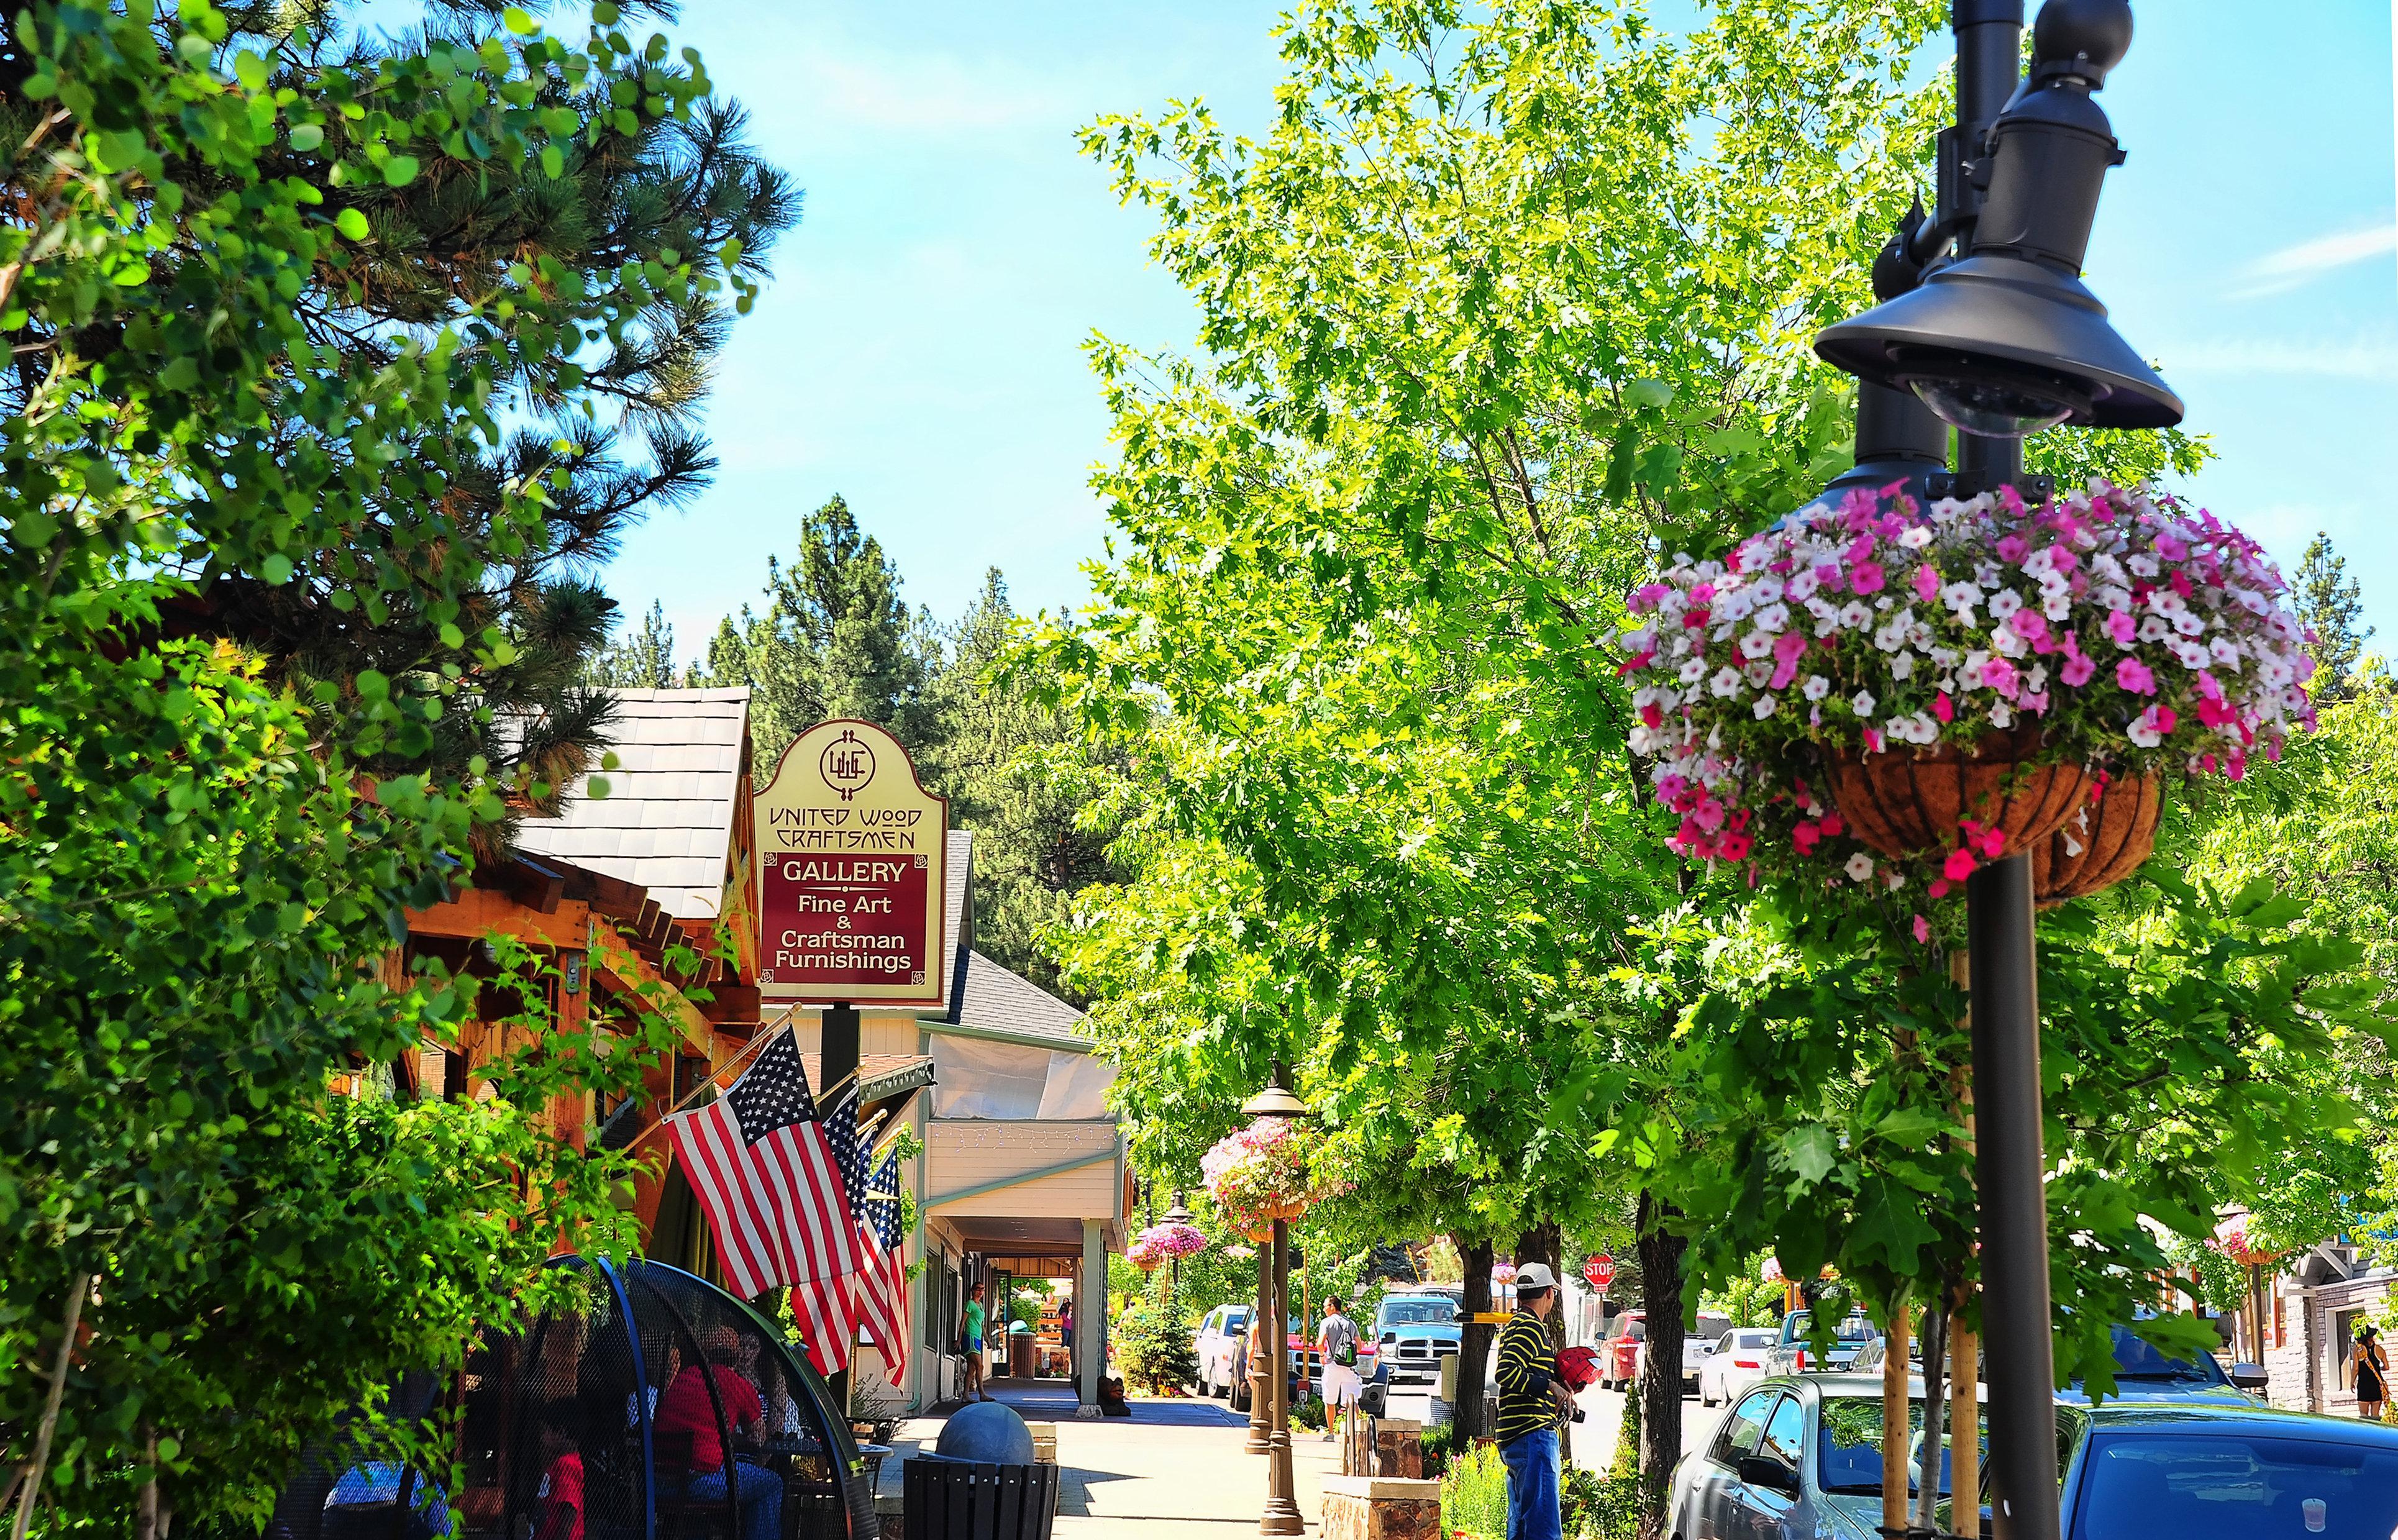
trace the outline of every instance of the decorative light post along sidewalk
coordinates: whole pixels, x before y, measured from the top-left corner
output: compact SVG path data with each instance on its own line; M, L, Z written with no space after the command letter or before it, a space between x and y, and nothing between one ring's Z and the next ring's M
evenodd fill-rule
M1242 1108L1253 1121L1211 1148L1202 1163L1212 1196L1239 1227L1263 1240L1259 1308L1249 1335L1252 1392L1251 1452L1260 1449L1259 1410L1264 1408L1262 1449L1268 1457L1266 1503L1259 1523L1261 1534L1299 1534L1306 1526L1296 1503L1289 1433L1288 1311L1289 1252L1288 1222L1305 1209L1311 1185L1306 1157L1294 1126L1314 1114L1287 1087L1287 1067L1277 1061L1273 1081Z
M1817 338L1820 356L1875 385L1906 388L1960 434L1957 493L2024 493L2023 437L2060 423L2151 430L2180 422L2183 403L2112 329L2080 275L2106 170L2122 157L2105 114L2091 99L2132 43L2129 0L2047 0L2035 25L2032 74L2017 88L2023 0L1954 0L1959 124L1944 140L1936 216L1901 254L1922 273L1921 281ZM1966 878L1976 1181L1980 1204L1994 1520L2001 1540L2052 1540L2061 1530L2054 1493L2055 1426L2031 850L1980 864Z
M2059 1530L2033 905L2093 894L2129 875L2151 851L2167 777L2241 776L2315 721L2304 686L2314 669L2281 575L2257 544L2210 514L2149 487L2054 487L2024 474L2022 438L2057 424L2147 430L2178 422L2182 404L2112 329L2079 275L2106 169L2121 156L2105 115L2091 99L2132 40L2125 0L2047 0L2035 31L2031 75L2016 88L2022 0L1954 0L1959 124L1941 135L1937 208L1915 211L1874 263L1875 309L1823 331L1816 351L1861 382L1856 471L1719 559L1677 554L1628 601L1633 751L1650 760L1656 799L1680 817L1670 847L1815 899L1850 898L1900 921L1931 961L1962 931L1970 959L1971 1119L1996 1519L2002 1540L2054 1540ZM1943 423L1960 431L1957 468L1946 468Z

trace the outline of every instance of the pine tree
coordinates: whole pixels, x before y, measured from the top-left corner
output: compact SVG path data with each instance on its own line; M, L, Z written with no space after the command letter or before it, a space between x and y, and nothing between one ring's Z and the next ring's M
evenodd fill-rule
M588 675L592 684L613 689L635 688L652 689L671 688L678 682L673 628L665 620L661 602L653 601L638 633L611 644L589 665Z
M935 724L925 695L938 659L938 641L926 615L909 611L899 594L901 574L875 538L861 532L844 499L836 495L803 520L794 561L788 567L770 558L764 615L744 609L737 624L728 617L711 641L704 682L715 685L747 684L756 692L751 711L760 776L769 776L788 743L811 723L830 718L855 718L884 725L915 753L930 747Z
M798 218L798 192L751 150L739 106L704 100L686 119L665 114L662 81L696 71L660 53L573 79L553 71L527 100L502 103L463 74L452 141L385 163L380 181L332 175L362 128L342 116L277 142L264 176L310 183L325 219L363 220L363 237L295 278L289 304L323 358L382 367L442 335L487 385L486 416L519 425L496 442L465 418L427 423L397 446L366 435L378 456L381 499L304 582L198 558L186 572L197 591L168 618L168 633L220 636L246 647L305 696L322 686L354 701L360 683L449 696L430 745L404 743L369 770L462 780L477 757L492 767L512 814L551 811L605 744L609 702L588 683L590 662L606 644L614 606L587 575L652 509L684 504L706 485L716 463L691 422L736 308L746 310L775 239ZM227 6L215 64L228 77L241 50L264 59L271 82L301 91L330 66L364 72L450 44L505 50L511 41L502 0L442 0L415 32L387 35L355 4L303 0ZM495 302L528 283L599 292L629 268L644 275L650 300L635 319L566 341ZM584 128L536 160L483 159L465 137L482 131L473 113L537 110ZM20 412L48 369L47 352L88 352L89 339L51 337L29 327L0 377L0 414ZM46 106L22 93L32 63L13 32L0 41L0 133L17 144ZM283 458L335 475L350 464L352 438L290 425ZM729 251L739 298L731 307L682 282L692 256ZM196 162L170 168L184 199L229 194L222 170ZM487 539L528 496L546 504L541 539ZM395 594L362 576L393 558L425 574L418 591ZM152 282L170 284L188 255L170 241L151 255ZM527 362L571 350L575 368L535 378ZM461 538L422 541L435 507ZM484 854L505 845L505 824L478 834ZM153 30L163 50L179 35L164 17Z
M1128 1384L1154 1394L1167 1395L1196 1383L1199 1371L1192 1321L1179 1301L1169 1268L1159 1267L1141 1304L1126 1314L1119 1350Z
M2298 618L2316 635L2311 649L2318 670L2309 688L2317 703L2332 704L2354 696L2365 642L2373 634L2373 627L2362 626L2361 585L2346 574L2345 558L2337 554L2326 532L2319 532L2305 550L2293 587Z
M950 798L953 820L976 832L977 950L1048 989L1064 991L1056 967L1039 949L1043 932L1069 919L1073 895L1095 883L1122 881L1122 874L1107 857L1117 820L1084 828L1085 813L1113 764L1084 747L1077 723L1064 711L1035 701L1025 682L998 667L1017 622L1001 572L989 570L984 589L948 637L947 658L929 693L936 736L925 754L927 781Z

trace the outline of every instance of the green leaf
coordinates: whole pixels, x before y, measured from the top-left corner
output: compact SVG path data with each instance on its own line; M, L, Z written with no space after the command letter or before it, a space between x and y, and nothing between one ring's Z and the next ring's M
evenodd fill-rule
M505 8L502 15L503 24L509 33L521 36L530 35L537 30L537 24L532 17L520 7L512 6Z
M268 61L256 53L249 50L236 52L233 61L236 75L244 88L254 94L266 89L270 70Z
M1824 1125L1810 1123L1788 1130L1778 1141L1782 1162L1798 1180L1795 1185L1812 1187L1821 1183L1838 1161L1838 1147L1832 1130Z
M1635 406L1661 410L1672 401L1676 393L1673 385L1664 381L1655 379L1639 379L1632 382L1624 387L1623 393L1626 400Z
M336 227L344 236L353 241L363 241L369 234L369 224L365 214L355 207L341 209L335 220Z
M314 124L296 124L290 129L289 138L291 149L301 152L313 151L320 147L324 139L324 131L321 126Z
M416 178L419 170L419 162L416 156L405 155L393 155L383 163L382 171L386 185L395 187L407 185Z

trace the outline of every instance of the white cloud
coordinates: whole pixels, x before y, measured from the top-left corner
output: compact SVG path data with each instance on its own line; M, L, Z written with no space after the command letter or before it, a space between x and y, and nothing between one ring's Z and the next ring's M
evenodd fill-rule
M2244 283L2233 290L2233 297L2260 297L2295 289L2330 271L2398 251L2398 219L2384 218L2371 225L2298 242L2264 255L2243 269Z
M2158 349L2158 356L2169 372L2295 376L2351 380L2382 384L2398 383L2398 340L2387 336L2337 341L2257 339L2228 339L2199 342Z

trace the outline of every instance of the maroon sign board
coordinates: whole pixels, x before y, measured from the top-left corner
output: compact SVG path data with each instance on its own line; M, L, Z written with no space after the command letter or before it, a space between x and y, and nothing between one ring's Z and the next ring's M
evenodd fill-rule
M889 733L869 723L834 720L807 729L787 749L768 787L754 799L760 906L760 986L762 998L776 1002L931 1005L940 1003L944 963L947 801L923 788L907 750Z

